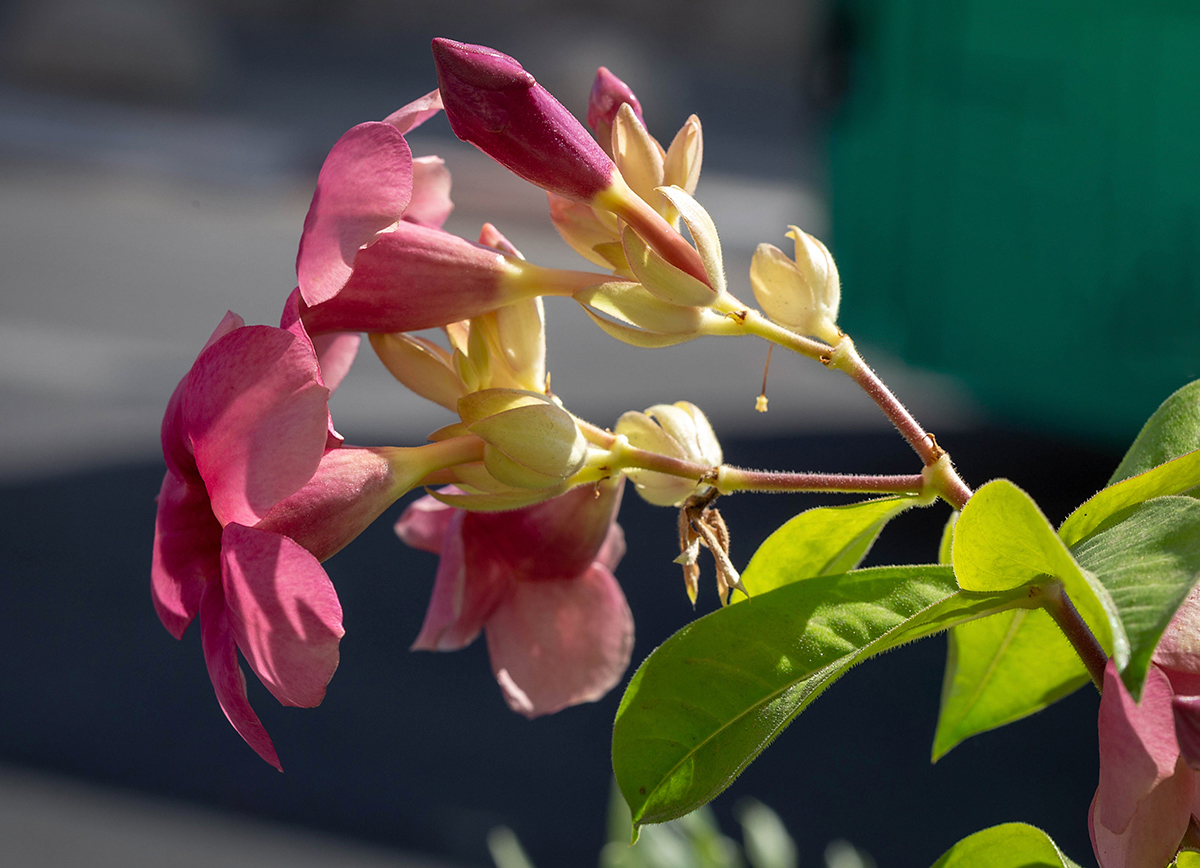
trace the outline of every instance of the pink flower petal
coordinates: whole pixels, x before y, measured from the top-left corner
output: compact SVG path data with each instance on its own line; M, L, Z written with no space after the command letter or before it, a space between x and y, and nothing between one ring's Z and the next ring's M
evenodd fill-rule
M168 468L186 480L196 481L200 479L191 450L191 443L183 421L182 411L183 397L187 390L187 384L190 374L190 370L180 381L168 402L160 433L163 451ZM219 339L244 325L244 320L236 314L228 311L199 352L198 357Z
M443 503L430 495L426 495L410 503L393 527L400 540L410 547L429 552L437 553L442 550L445 537L458 510ZM456 494L459 490L451 487L444 490ZM454 526L461 527L461 520Z
M192 370L183 400L183 424L193 445L197 466L208 488L214 513L222 523L254 524L278 501L295 492L313 475L326 446L328 423L328 390L320 384L316 359L310 346L284 330L251 325L224 336L200 356Z
M412 154L400 131L390 123L370 122L356 126L343 135L332 148L320 172L311 205L306 217L297 257L297 274L302 295L307 304L315 305L334 297L349 279L359 250L372 242L380 232L399 220L409 202L412 191Z
M1162 868L1173 859L1189 822L1195 775L1180 761L1175 774L1165 780L1139 802L1124 833L1113 832L1097 820L1097 807L1101 797L1098 791L1089 811L1089 830L1095 855L1101 868Z
M277 534L229 523L224 530L222 541L222 576L230 628L249 665L277 699L285 705L311 707L319 704L338 663L338 643L343 634L341 608L333 585L316 559L296 542Z
M199 610L202 591L205 585L219 581L221 527L212 514L207 492L202 485L185 483L169 470L165 475L157 501L157 512L151 574L152 599L160 620L171 634L179 639Z
M1125 833L1141 803L1165 781L1175 774L1179 751L1175 736L1171 686L1165 675L1153 665L1148 671L1140 705L1133 700L1121 681L1111 660L1106 670L1099 716L1100 777L1095 799L1097 820L1115 834ZM1183 817L1179 835L1183 833L1189 811L1185 803L1173 807L1173 815Z
M607 540L620 503L624 477L617 483L604 482L595 487L581 486L548 501L513 511L489 513L474 513L468 518L464 531L469 547L467 553L468 562L499 561L523 581L553 581L574 578L587 569L595 560ZM609 557L617 552L615 541Z
M446 532L433 591L422 629L410 649L448 651L461 649L473 642L513 584L512 577L501 564L485 560L473 560L468 552L469 539L464 530L472 515L456 509Z
M390 124L398 129L402 133L407 133L421 124L442 110L442 103L440 91L436 89L401 108L385 118L383 122Z
M361 335L354 333L333 333L319 336L312 341L318 358L323 384L333 393L348 373L355 358L361 342Z
M450 195L451 187L451 177L441 157L427 156L413 159L413 189L412 198L404 213L405 220L434 228L441 228L454 208Z
M1200 769L1200 695L1181 696L1176 695L1172 702L1175 732L1181 755L1188 766L1194 770Z
M228 720L247 743L267 762L282 772L280 763L271 740L250 705L246 693L246 682L238 664L235 639L230 627L220 583L213 583L206 586L201 603L201 640L207 667L218 701Z
M1189 594L1177 611L1165 630L1153 655L1153 661L1167 671L1177 692L1190 693L1200 693L1200 586L1196 586ZM1178 682L1188 682L1186 686Z
M611 572L596 565L574 580L553 582L519 582L486 623L487 641L492 667L510 708L530 718L600 698L617 684L629 664L633 641L633 620L623 594Z
M495 249L507 255L520 259L524 258L518 249L491 222L483 223L478 241L481 245Z

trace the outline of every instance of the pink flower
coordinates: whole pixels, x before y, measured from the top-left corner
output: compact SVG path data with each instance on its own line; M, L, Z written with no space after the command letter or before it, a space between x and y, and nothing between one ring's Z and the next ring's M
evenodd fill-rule
M546 294L568 295L604 280L600 275L543 268L441 230L453 206L449 198L450 176L439 157L413 158L403 135L441 109L441 98L436 90L378 122L362 123L345 133L332 148L320 172L297 254L297 273L302 304L300 315L310 336L346 332L394 333L440 326L478 316L519 300Z
M412 648L428 650L457 650L471 643L484 630L493 671L510 708L530 718L603 697L619 680L629 664L633 641L632 617L620 587L611 571L624 553L624 537L615 521L623 482L604 482L597 488L582 486L547 502L508 512L464 512L426 496L410 505L395 526L398 536L411 547L440 553L438 572L423 626Z
M1100 780L1088 815L1093 848L1102 868L1160 868L1172 860L1193 817L1200 823L1200 788L1195 770L1200 769L1200 695L1200 624L1200 590L1195 590L1185 602L1163 635L1148 672L1140 703L1134 703L1111 661L1106 670L1099 715Z
M234 313L225 317L173 394L163 420L162 441L168 467L159 496L152 566L152 597L161 622L177 639L199 613L204 657L219 703L231 724L264 760L280 768L274 747L247 699L245 680L236 660L239 649L253 671L282 704L309 707L319 704L337 665L342 613L334 588L319 563L351 540L408 486L397 480L389 451L345 447L331 426L327 403L330 391L324 380L316 349L296 319L299 297L294 293L284 319L291 327L246 326ZM339 379L355 352L357 337L335 336L321 342L331 370Z
M344 134L332 148L321 169L304 226L297 256L297 272L302 298L311 307L336 297L350 278L359 252L400 219L440 229L453 207L449 197L450 178L440 157L413 158L404 134L422 123L442 108L437 90L391 114L385 121L361 123Z

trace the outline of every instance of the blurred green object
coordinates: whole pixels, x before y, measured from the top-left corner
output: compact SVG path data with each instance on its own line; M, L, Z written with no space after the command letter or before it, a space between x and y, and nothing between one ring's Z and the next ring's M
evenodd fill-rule
M841 324L850 334L913 363L959 376L1001 420L1116 441L1128 439L1165 396L1200 374L1200 4L1192 0L1128 2L1109 0L967 0L951 4L928 0L849 0L836 5L835 30L849 51L848 88L832 134L832 245L844 286Z

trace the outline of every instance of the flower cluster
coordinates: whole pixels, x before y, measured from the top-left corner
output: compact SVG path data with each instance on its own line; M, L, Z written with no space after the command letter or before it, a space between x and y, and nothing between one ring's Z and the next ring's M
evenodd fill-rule
M221 322L170 400L161 431L167 470L159 497L152 572L153 603L165 627L178 638L198 614L204 655L219 704L235 729L267 761L279 768L276 751L248 700L238 654L280 703L304 707L319 704L336 667L342 628L338 596L322 564L406 493L423 485L431 493L409 505L395 526L401 541L440 555L432 597L415 649L453 650L485 633L495 676L511 709L531 717L601 697L617 683L630 663L633 619L613 572L625 548L616 517L626 475L650 502L696 509L696 496L714 497L721 448L700 409L685 402L624 415L613 432L581 421L549 390L542 296L573 296L602 328L626 342L655 347L709 334L736 334L758 315L728 293L716 226L694 197L703 153L700 122L692 116L666 149L648 133L638 100L628 86L602 67L586 107L590 133L514 60L490 49L438 39L433 45L439 88L380 120L357 124L334 144L319 173L296 257L297 286L286 301L280 327L248 325L231 312ZM413 157L406 135L443 109L455 133L549 193L549 218L567 243L602 272L545 268L530 262L490 223L474 243L442 228L452 209L449 172L438 156ZM327 400L355 359L361 332L399 384L447 409L455 418L421 446L349 447L331 423ZM796 262L775 251L757 258L752 284L767 316L790 333L836 341L837 275L823 246L796 231ZM689 593L695 599L695 533L687 541ZM737 582L731 565L721 569L726 588ZM728 564L727 548L705 540Z

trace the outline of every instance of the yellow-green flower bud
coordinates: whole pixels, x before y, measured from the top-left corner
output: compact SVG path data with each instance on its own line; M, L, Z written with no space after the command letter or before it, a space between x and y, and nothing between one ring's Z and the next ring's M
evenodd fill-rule
M710 424L699 408L688 402L682 401L671 404L661 404L648 408L644 413L631 411L622 415L615 426L615 434L625 436L633 447L655 453L712 467L723 463L722 449ZM643 498L653 504L663 506L677 505L695 493L700 493L710 487L696 479L690 479L642 469L625 470Z
M552 400L541 394L510 389L490 389L463 396L458 405L460 416L470 432L485 441L484 464L493 477L504 484L519 488L538 489L559 485L581 467L587 455L587 442L572 416Z

